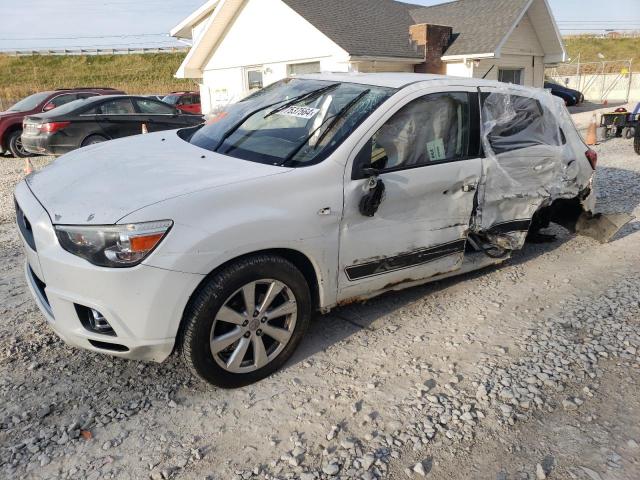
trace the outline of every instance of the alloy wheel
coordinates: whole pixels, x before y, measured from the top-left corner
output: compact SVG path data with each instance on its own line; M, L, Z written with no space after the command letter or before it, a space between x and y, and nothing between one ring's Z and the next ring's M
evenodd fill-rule
M23 147L23 142L22 144L21 136L18 136L15 141L15 146L16 150L22 157L26 157L29 156L29 152Z
M247 373L260 369L276 358L287 345L294 331L298 312L296 300L290 288L281 281L270 279L262 279L246 284L231 295L216 314L210 333L210 348L214 359L219 366L232 373Z

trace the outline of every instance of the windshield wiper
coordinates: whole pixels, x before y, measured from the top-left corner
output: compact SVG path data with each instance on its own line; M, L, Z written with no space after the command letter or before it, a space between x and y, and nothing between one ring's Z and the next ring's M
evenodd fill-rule
M250 112L244 116L229 129L225 132L213 150L215 153L219 149L230 136L234 133L248 120L254 115L264 110L284 102L281 100L271 104L265 105ZM340 84L337 83L300 95L288 101L285 105L289 105L306 99L314 95L320 94ZM271 114L275 112L275 110L264 117L265 119Z
M305 94L300 95L288 101L282 105L271 111L264 116L265 119L295 104L321 95L339 86L341 83L335 83L312 91Z
M363 91L349 102L340 110L334 116L330 117L331 121L327 128L323 132L316 141L314 148L314 151L328 133L347 112L354 106L365 96L370 93L371 89L368 89ZM284 166L294 158L299 152L316 133L329 119L326 119L322 124L312 131L284 160L280 166Z

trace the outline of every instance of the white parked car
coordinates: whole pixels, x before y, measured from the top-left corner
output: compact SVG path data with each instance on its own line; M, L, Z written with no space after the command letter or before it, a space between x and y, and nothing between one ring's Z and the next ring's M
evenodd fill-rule
M573 229L590 222L595 195L591 184L597 157L581 140L565 110L547 92L487 81L412 74L322 74L283 80L227 108L203 127L139 136L84 148L62 157L17 185L15 194L18 224L26 250L26 274L31 290L53 331L72 345L125 358L162 361L177 349L195 373L223 388L245 385L265 377L283 365L299 343L314 313L383 293L476 269L502 261L523 245L525 239L553 221Z

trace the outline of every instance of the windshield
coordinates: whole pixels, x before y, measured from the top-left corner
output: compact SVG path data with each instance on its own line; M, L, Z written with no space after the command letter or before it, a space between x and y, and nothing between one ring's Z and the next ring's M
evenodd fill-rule
M328 155L365 119L384 101L395 93L395 89L347 83L302 79L285 79L261 90L222 111L191 137L190 143L206 149L234 157L257 162L277 165L300 166L316 163Z
M32 110L38 106L42 102L50 96L50 92L42 92L34 94L23 99L12 106L8 111L19 112L24 112Z
M164 102L173 105L177 104L180 98L180 95L167 95L161 100Z

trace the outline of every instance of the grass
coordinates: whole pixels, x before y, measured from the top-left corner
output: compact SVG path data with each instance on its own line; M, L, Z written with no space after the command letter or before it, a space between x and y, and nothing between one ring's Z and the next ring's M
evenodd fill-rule
M0 56L0 111L12 103L32 93L58 88L102 86L116 88L132 94L161 94L177 90L188 90L197 89L197 82L193 80L180 80L173 77L186 53L166 53L161 54L108 55L94 56L40 56L18 57ZM573 36L565 39L569 56L574 60L581 53L581 62L601 61L597 53L602 53L606 60L624 60L640 56L640 38L627 38L613 39L584 36ZM633 71L640 71L640 59L633 64Z
M633 71L640 71L640 37L611 39L607 38L597 38L584 35L580 36L565 37L565 41L569 57L575 61L580 53L580 62L599 62L603 60L597 56L600 53L605 56L604 61L628 60L634 58Z
M59 88L82 87L113 87L132 94L162 94L173 91L197 89L197 83L193 80L174 79L174 75L185 56L184 52L183 53L112 55L88 56L38 56L20 57L0 56L0 101L9 102L17 100L35 92Z

